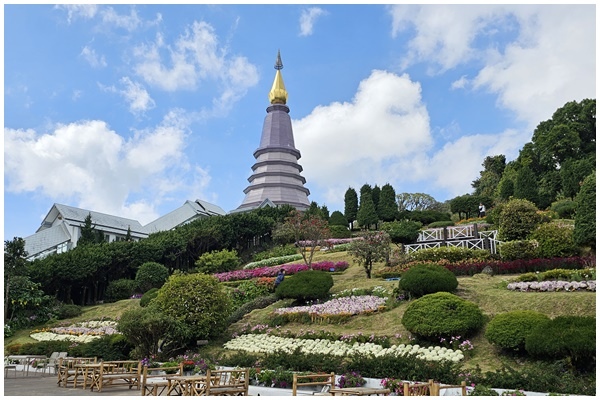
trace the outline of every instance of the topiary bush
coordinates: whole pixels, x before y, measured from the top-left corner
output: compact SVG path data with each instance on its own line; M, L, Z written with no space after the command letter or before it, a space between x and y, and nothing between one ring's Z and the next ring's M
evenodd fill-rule
M422 297L409 304L402 318L401 322L407 330L419 337L429 340L439 340L440 337L445 337L458 336L467 337L473 334L482 328L485 321L484 316L478 306L474 303L447 292L437 292L439 293L429 294Z
M225 249L218 251L206 252L201 255L195 264L198 272L208 274L232 271L240 264L240 261L236 250L229 250Z
M153 288L151 289L145 293L143 295L140 300L140 306L142 307L146 307L150 302L152 300L157 297L159 288Z
M547 223L541 225L531 233L530 238L538 242L538 255L542 258L565 257L575 256L579 252L573 238L573 226L565 225L554 223Z
M302 271L291 276L286 277L283 281L277 288L275 293L278 298L287 298L294 299L301 302L312 300L325 299L328 295L329 291L333 285L333 279L329 272L311 270Z
M348 228L347 226L335 225L330 225L329 228L331 238L340 239L349 238L352 236L351 232Z
M137 286L136 281L131 279L119 279L110 282L107 287L104 298L105 302L114 302L119 300L128 299L132 296Z
M485 250L479 250L460 247L440 247L438 248L423 249L410 253L408 261L434 261L446 260L453 263L469 259L479 259L484 260L490 258L490 253Z
M485 333L485 337L488 341L504 350L519 352L525 351L525 339L531 332L541 324L545 323L551 319L547 316L539 312L528 310L518 310L497 314L488 324Z
M498 234L500 240L505 241L521 240L526 239L529 234L536 228L539 222L540 218L537 213L537 208L534 203L524 199L512 199L504 204L500 213Z
M564 199L552 203L550 210L556 213L559 218L566 219L571 219L574 217L576 209L576 202L572 200L568 199Z
M58 308L57 313L57 318L60 319L64 319L71 318L79 316L83 313L82 307L72 304L63 304Z
M588 370L595 367L596 345L596 319L593 317L581 316L560 316L537 326L525 339L525 349L530 356L540 358L554 360L567 359L571 362L573 366L580 370Z
M136 274L135 281L143 294L153 288L160 288L169 277L169 270L162 264L155 262L146 262L140 266Z
M420 264L412 267L402 274L400 279L398 288L402 291L408 293L410 297L421 297L427 294L439 292L452 292L458 287L458 281L455 275L450 271L444 267L436 264Z
M501 243L499 247L499 253L503 261L504 260L515 260L519 259L528 260L538 258L538 245L537 241L533 240L515 240Z
M453 226L455 225L454 221L437 221L428 225L428 228L435 228L442 227Z

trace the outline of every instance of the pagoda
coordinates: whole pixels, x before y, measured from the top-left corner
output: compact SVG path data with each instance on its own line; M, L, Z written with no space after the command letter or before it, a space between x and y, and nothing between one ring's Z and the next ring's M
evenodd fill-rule
M253 155L256 161L252 167L252 175L248 178L249 186L244 189L245 198L241 205L232 212L238 212L247 211L268 205L273 206L288 204L302 211L306 210L310 204L308 198L310 191L304 187L306 180L300 173L304 169L297 163L301 156L300 151L295 148L292 126L287 103L288 94L285 88L281 72L283 66L279 50L275 65L276 72L272 87L268 95L271 105L266 109L267 113L264 121L260 145Z

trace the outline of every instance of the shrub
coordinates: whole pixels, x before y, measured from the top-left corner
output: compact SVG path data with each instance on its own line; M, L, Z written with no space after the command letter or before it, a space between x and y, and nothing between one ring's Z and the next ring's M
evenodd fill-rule
M490 257L489 251L464 248L460 247L441 247L439 248L432 248L419 250L410 254L408 258L412 261L433 261L446 260L452 263L475 258L486 259Z
M521 240L526 239L529 234L533 231L539 222L539 217L537 213L537 208L534 203L524 199L512 199L504 205L503 205L499 220L499 227L498 232L500 240L506 241Z
M436 221L438 222L434 222L428 225L428 228L435 228L442 227L453 226L455 225L454 221Z
M326 298L330 289L333 285L333 277L328 273L323 271L307 270L288 277L278 286L275 292L278 298L289 298L301 301L316 300Z
M450 293L442 292L429 294L422 297L409 304L403 316L401 321L407 330L416 335L423 338L433 340L443 337L460 336L467 337L476 332L483 327L485 321L482 312L476 304L469 301L464 300L457 296Z
M346 228L347 231L349 224L347 218L339 211L334 211L331 215L329 219L330 231L333 225L334 226L341 226Z
M556 213L559 218L566 219L571 219L574 217L576 209L576 202L572 200L568 199L564 199L555 202L551 204L550 210Z
M287 255L272 257L249 263L244 266L243 269L254 269L262 267L266 267L279 266L283 264L302 259L303 258L301 254L290 254L292 255Z
M330 225L329 229L331 237L332 238L340 239L345 238L350 238L352 234L351 233L347 226L335 225Z
M505 350L521 352L525 349L525 339L537 326L550 320L550 318L539 312L527 310L518 310L503 313L496 315L488 324L485 332L485 336L487 340Z
M82 308L79 306L71 304L63 304L58 308L57 313L57 318L60 319L66 319L75 317L80 316L83 312Z
M153 302L161 311L186 324L193 333L193 338L199 338L206 339L218 336L226 328L226 320L230 310L230 300L223 287L216 278L202 274L181 275L177 274L169 277L167 281L159 290L158 296Z
M264 296L258 297L236 308L234 312L228 317L227 322L228 324L232 324L240 320L247 314L256 309L262 309L276 302L277 298L274 294L270 294Z
M105 361L116 360L126 360L129 358L129 354L133 347L124 335L120 334L113 334L111 335L105 335L99 338L77 346L77 351L80 353L79 356L86 357L96 357ZM74 352L69 348L69 355Z
M255 280L247 280L239 284L231 293L232 305L234 309L241 306L241 305L258 297L268 295L270 291L269 287L262 285L258 285Z
M140 300L140 306L142 307L146 307L150 302L152 300L157 297L159 288L153 288L151 289L145 293L143 295Z
M596 175L595 171L585 178L580 190L575 199L577 206L575 218L574 239L579 246L589 246L595 250L596 242Z
M113 302L125 299L129 299L132 295L137 286L136 280L128 279L119 279L110 282L107 287L105 294L105 302Z
M574 256L578 254L578 249L573 238L573 227L566 225L560 225L556 223L547 223L541 225L531 233L530 238L538 242L538 255L543 258L564 257Z
M408 293L412 297L421 297L427 294L439 292L452 292L457 288L458 284L457 278L454 274L444 267L436 264L421 264L412 267L402 274L401 280L399 282L399 289Z
M515 240L502 243L499 247L499 251L500 255L503 260L532 259L538 258L538 245L537 241L533 240Z
M239 265L240 261L236 250L231 250L224 249L224 250L208 252L203 253L196 262L195 265L198 271L199 272L207 274L232 271Z
M291 244L282 245L276 246L268 250L264 251L258 253L253 256L253 261L259 261L271 258L277 257L281 257L298 254L297 250L295 246Z
M575 367L583 370L591 368L595 365L596 346L596 320L594 317L576 316L559 316L554 319L539 325L526 337L525 344L525 349L531 356L536 357L555 360L568 358Z
M156 262L146 262L140 266L136 274L135 280L140 290L144 293L153 288L160 288L168 278L169 272L165 266Z

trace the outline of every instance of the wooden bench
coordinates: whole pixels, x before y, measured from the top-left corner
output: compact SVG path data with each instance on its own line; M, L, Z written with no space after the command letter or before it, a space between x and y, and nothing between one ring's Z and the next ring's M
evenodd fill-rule
M102 391L104 387L111 386L125 385L130 389L133 387L140 391L141 361L125 360L127 361L113 361L101 362L99 367L95 372L91 386L90 391L93 391L95 387L99 393Z
M169 385L168 377L177 376L183 376L183 363L178 364L180 365L169 367L161 367L149 368L148 366L144 366L142 371L140 388L141 387L141 396L160 396L164 391L168 389ZM155 371L163 374L157 375L152 375Z
M210 396L248 396L249 382L249 368L245 368L241 369L207 370L205 395Z
M467 396L466 383L465 381L462 381L460 385L442 385L439 383L434 383L433 388L431 395L434 396L440 396L440 390L442 389L461 388L461 396ZM452 395L456 397L456 394Z
M292 396L296 396L298 387L311 386L323 385L324 386L329 386L328 390L335 388L335 374L336 373L332 372L328 374L321 373L309 374L300 374L294 373L293 376L292 392ZM309 380L305 382L299 382L299 379L303 380ZM320 392L312 392L315 394Z
M76 367L83 364L93 364L97 362L96 356L92 358L88 357L61 357L58 361L56 372L57 372L57 385L60 387L68 387L70 383L72 387L76 387L80 384L85 386L87 377L80 373L80 368Z

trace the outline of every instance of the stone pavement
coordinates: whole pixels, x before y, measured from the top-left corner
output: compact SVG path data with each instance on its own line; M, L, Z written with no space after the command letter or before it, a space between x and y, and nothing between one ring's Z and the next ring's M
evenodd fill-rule
M22 371L17 371L16 378L13 371L8 371L8 377L3 377L3 393L5 397L20 396L77 396L81 397L98 396L140 396L140 391L123 387L110 387L103 389L102 393L93 392L79 388L68 388L58 387L57 382L57 377L52 374L43 374L36 372L30 372L28 376L23 376ZM249 386L249 396L291 396L292 392L291 389L279 389L254 386ZM299 393L299 395L309 395L308 391L307 393Z

